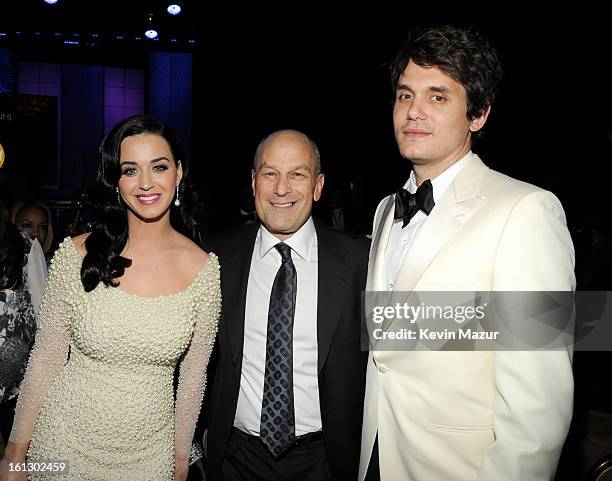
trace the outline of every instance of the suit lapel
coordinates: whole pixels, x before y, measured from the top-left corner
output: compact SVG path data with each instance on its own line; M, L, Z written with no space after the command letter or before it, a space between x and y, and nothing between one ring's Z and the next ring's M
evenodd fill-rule
M346 298L350 276L350 271L345 262L346 254L338 245L333 236L333 232L327 227L315 220L318 248L318 277L317 300L317 334L318 356L318 372L321 372L328 354L333 336L336 330L343 306Z
M315 220L318 248L317 328L318 360L319 373L325 363L347 294L351 271L344 261L346 254L337 243L331 230ZM231 256L225 258L222 265L224 284L224 321L231 355L239 377L244 343L244 326L248 281L251 262L258 225L251 231L245 232L242 243L238 242Z
M239 371L243 352L246 299L249 274L255 240L259 224L254 224L252 230L245 232L244 236L237 240L236 247L233 251L231 256L227 256L223 261L222 267L225 285L223 303L228 341L233 362Z

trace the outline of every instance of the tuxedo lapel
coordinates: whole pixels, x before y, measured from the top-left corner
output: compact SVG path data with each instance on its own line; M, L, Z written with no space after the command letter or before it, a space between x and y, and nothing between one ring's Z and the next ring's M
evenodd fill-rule
M477 155L473 154L426 219L409 249L397 276L393 291L387 301L387 305L401 304L408 302L408 298L437 255L458 233L468 221L486 202L486 197L480 194L480 186L488 170ZM387 331L393 322L394 317L383 322L382 328Z
M350 278L350 268L345 264L346 253L341 250L335 241L331 230L317 221L315 221L318 249L318 277L317 300L317 333L318 355L318 371L320 372L324 365L328 354L333 336L336 330L343 306L345 302Z
M420 230L408 252L397 277L395 288L399 291L412 291L436 256L445 245L456 236L458 232L486 201L486 197L479 194L481 182L489 169L484 165L477 155L472 154L451 185L434 208Z
M367 282L366 291L386 290L386 283L384 280L384 268L385 252L393 223L394 217L394 211L395 195L391 195L388 199L381 215L381 219L375 232L373 232L373 239L369 258Z

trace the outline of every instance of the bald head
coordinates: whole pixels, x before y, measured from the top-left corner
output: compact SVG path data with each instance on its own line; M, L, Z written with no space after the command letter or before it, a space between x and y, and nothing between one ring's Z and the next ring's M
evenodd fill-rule
M317 176L321 171L320 154L317 146L314 141L305 134L296 130L286 129L274 132L263 139L259 144L255 153L253 170L256 172L260 166L262 161L264 152L268 147L276 149L277 148L283 149L288 148L303 148L309 150L313 163L313 173Z
M304 225L310 217L314 202L319 200L324 182L324 175L320 172L318 148L304 133L291 130L284 130L273 133L259 144L255 158L255 164L252 174L252 186L257 214L261 222L271 234L282 240L292 235Z

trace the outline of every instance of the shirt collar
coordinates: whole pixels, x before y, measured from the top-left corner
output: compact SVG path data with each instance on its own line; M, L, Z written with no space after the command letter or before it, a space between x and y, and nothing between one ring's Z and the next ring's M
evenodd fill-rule
M291 247L291 248L302 260L310 261L312 250L316 236L316 232L312 218L310 216L306 223L297 231L288 238L282 241L269 232L265 226L261 223L258 235L260 240L259 245L258 260L261 260L278 243L283 242Z
M433 191L434 201L436 204L464 166L467 160L474 154L470 151L462 158L450 166L438 176L431 180ZM414 169L403 187L411 193L415 193L417 189L414 171Z

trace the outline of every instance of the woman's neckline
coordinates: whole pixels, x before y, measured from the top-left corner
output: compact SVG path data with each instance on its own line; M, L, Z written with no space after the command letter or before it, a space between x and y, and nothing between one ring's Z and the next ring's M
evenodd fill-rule
M127 296L142 299L152 300L157 299L167 299L177 297L182 295L189 291L197 282L207 268L211 261L211 257L216 255L214 253L210 252L206 261L193 279L185 288L178 292L174 293L149 296L139 294L125 290L119 287L111 287L109 288L114 289ZM67 237L70 241L71 248L73 252L79 259L81 263L83 259L80 254L72 237ZM105 284L99 283L96 289Z

